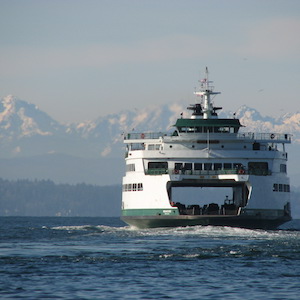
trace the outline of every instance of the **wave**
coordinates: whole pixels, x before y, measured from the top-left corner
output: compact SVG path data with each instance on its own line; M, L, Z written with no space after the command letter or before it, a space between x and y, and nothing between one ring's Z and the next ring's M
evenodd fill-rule
M300 229L300 220L295 220L290 222L289 222L280 228L280 230L272 230L248 229L231 227L211 226L191 226L183 227L161 228L138 229L132 226L127 226L119 227L104 225L93 225L89 224L81 225L70 225L49 227L52 230L56 230L65 231L69 233L78 233L86 235L116 235L120 237L125 237L139 238L148 237L167 238L165 237L174 238L178 237L195 238L202 238L239 239L246 240L253 239L257 240L280 239L295 234L298 238Z

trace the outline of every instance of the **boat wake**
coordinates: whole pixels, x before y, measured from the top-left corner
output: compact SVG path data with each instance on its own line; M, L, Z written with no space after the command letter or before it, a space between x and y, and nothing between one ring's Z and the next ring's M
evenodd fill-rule
M127 226L119 227L103 225L89 225L57 226L49 228L55 230L67 231L69 233L79 232L89 234L111 234L142 237L151 236L159 236L163 237L170 236L183 236L197 237L222 238L234 238L247 239L251 238L256 239L265 239L277 237L296 231L300 231L300 220L294 220L282 226L277 230L248 229L222 226L191 226L183 227L161 228L157 228L139 229L133 226Z

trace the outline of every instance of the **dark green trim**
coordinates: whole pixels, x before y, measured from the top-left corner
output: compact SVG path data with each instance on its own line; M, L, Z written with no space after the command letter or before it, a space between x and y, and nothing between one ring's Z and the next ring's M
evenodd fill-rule
M166 216L174 216L179 215L179 212L177 207L173 207L169 209L168 208L162 209L123 209L122 212L122 216L161 216L159 215Z
M205 126L220 127L242 127L238 119L177 119L177 121L175 125L177 127L201 127Z

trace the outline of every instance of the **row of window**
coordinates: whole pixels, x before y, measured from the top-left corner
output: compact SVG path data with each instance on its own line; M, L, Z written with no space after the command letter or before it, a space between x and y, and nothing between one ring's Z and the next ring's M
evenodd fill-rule
M210 127L212 126L206 127L208 126L191 127L187 126L189 127L178 127L179 132L185 132L190 133L194 132L201 133L211 132L220 133L237 133L238 131L238 127Z
M240 163L174 163L174 170L195 170L199 171L204 170L225 170L240 169L243 165ZM268 162L248 162L248 171L268 171ZM156 161L154 162L148 162L148 170L157 169L164 169L169 170L168 162L164 161ZM126 164L126 172L131 172L135 171L135 164ZM285 164L280 164L280 172L285 173L287 172L287 168Z
M230 169L239 168L243 165L240 163L223 163L225 164L219 163L175 163L174 165L174 169L177 170L213 170ZM168 162L149 162L148 165L148 170L151 169L168 169Z
M124 184L123 186L123 190L124 192L135 191L143 191L143 183L134 183L130 184Z
M240 163L175 163L174 165L174 169L177 170L223 170L240 169L243 165ZM268 163L266 162L249 162L248 165L248 169L251 170L268 170ZM149 162L148 165L148 170L151 169L168 169L168 162ZM284 164L280 169L286 172L286 168Z
M286 184L274 184L273 187L273 191L276 192L290 192L290 185Z

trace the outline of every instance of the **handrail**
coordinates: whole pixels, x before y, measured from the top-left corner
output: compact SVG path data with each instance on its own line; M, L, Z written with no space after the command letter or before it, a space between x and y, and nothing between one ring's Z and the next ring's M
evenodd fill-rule
M174 175L226 175L230 174L230 175L234 174L243 175L250 175L265 176L270 175L272 174L271 170L267 170L253 169L249 170L243 169L237 169L215 170L184 170L172 169L158 168L156 169L149 169L145 171L146 176L147 175L161 175L165 174Z
M228 139L249 140L258 141L267 140L265 141L283 142L283 141L287 142L291 142L292 134L274 133L256 133L252 132L234 133L224 133L218 132L220 133L209 133L210 139L219 139L221 138L225 140ZM144 132L146 133L140 132L136 132L132 133L124 134L124 140L139 140L156 139L174 136L170 133L156 132ZM187 138L188 137L192 138L193 140L199 138L206 138L208 133L185 133L184 135L180 133L180 136L176 136L177 139L181 137Z

